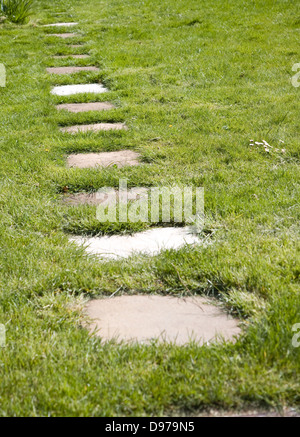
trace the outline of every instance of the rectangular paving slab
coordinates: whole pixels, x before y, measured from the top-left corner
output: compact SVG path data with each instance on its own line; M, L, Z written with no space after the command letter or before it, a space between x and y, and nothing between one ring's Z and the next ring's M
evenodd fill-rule
M100 131L117 130L126 130L128 129L124 123L96 123L98 124L80 125L76 125L68 127L61 128L60 131L65 132L73 134L81 132L96 132Z
M90 57L91 56L87 54L75 55L69 54L71 55L60 55L54 56L51 58L56 59L65 59L69 58L78 59L86 59Z
M58 86L54 87L51 91L51 94L61 96L65 96L78 94L87 93L97 93L95 94L101 93L108 92L108 89L106 88L101 84L93 83L95 84L86 84L70 85Z
M78 25L78 23L76 22L59 22L61 23L56 23L44 25L43 27L70 27Z
M100 71L99 68L98 68L94 66L81 66L83 67L77 66L69 66L65 67L50 67L46 69L48 73L53 74L71 74L84 71Z
M93 153L73 154L68 156L67 161L68 167L81 168L88 168L107 167L115 165L119 168L126 166L134 166L140 164L140 154L136 152L129 150L122 150L124 151L107 152L97 153Z
M227 315L224 310L216 306L217 302L198 296L190 296L182 298L155 295L145 296L140 295L128 296L124 295L119 297L96 299L92 300L85 306L85 312L90 320L85 326L92 333L106 341L114 340L118 342L142 343L147 344L156 339L159 343L171 342L181 346L193 341L201 345L217 342L221 335L227 341L234 341L241 332L238 320Z
M110 110L115 108L114 105L108 102L92 102L88 103L80 103L60 104L55 107L59 110L65 110L69 112L76 113L92 111L101 111Z
M156 228L130 235L118 235L86 238L82 237L73 237L69 239L75 242L79 245L85 245L87 253L97 255L101 258L115 259L126 258L135 254L157 255L161 250L168 249L178 249L186 245L196 244L200 242L199 238L187 228L161 227L163 228Z
M49 36L53 36L58 37L64 39L71 38L79 35L76 33L54 33L52 34L46 34Z

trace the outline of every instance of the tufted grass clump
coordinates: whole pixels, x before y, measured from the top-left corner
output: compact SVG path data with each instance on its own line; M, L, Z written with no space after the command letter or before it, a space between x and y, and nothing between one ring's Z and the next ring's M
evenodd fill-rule
M33 0L1 0L1 12L7 19L13 23L20 24L24 24L29 16L32 9Z

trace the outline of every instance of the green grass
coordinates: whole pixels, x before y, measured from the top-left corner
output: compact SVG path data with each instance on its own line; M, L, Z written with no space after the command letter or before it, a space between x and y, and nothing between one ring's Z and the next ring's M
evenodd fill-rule
M1 114L0 207L0 322L7 326L7 347L0 350L0 416L79 416L156 415L199 412L208 408L234 408L299 406L300 348L292 347L293 325L300 322L299 273L299 89L291 86L292 66L299 61L299 13L296 2L247 0L236 1L162 0L137 2L132 0L37 2L30 22L22 27L4 22L0 25L0 62L6 66L7 86L0 89ZM96 221L94 207L68 207L61 202L64 186L71 192L95 191L104 186L118 186L120 177L128 177L128 186L189 185L204 187L206 221L203 236L208 244L175 251L166 251L155 257L138 256L125 261L101 263L68 241L68 234L122 233L144 228L139 224L105 226ZM235 344L223 344L200 347L194 344L184 347L169 345L133 346L104 344L81 328L83 302L90 297L110 295L119 289L120 293L202 294L217 298L222 306L242 319L243 335ZM99 171L65 168L67 153L121 150L126 148L139 151L143 159L143 166ZM102 81L111 91L99 96L56 97L49 94L53 85ZM125 121L129 128L126 132L69 135L59 132L60 125L100 122ZM68 41L49 36L53 29L38 27L51 21L80 21L79 34L74 43L83 42L82 48L70 49ZM111 101L117 106L115 110L99 113L69 114L54 109L59 102ZM101 73L82 73L67 77L45 74L46 66L97 65ZM52 54L91 53L91 60L51 60ZM280 151L270 153L248 146L250 139L265 140Z

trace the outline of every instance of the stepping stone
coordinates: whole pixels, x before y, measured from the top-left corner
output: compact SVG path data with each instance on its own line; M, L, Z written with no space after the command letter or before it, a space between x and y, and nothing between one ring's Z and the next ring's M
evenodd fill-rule
M57 86L52 89L51 94L61 96L65 96L78 94L85 93L101 93L108 92L108 89L106 88L101 84L82 84L78 85L73 85Z
M102 191L100 194L98 192L92 193L80 193L65 195L63 201L69 205L74 206L85 204L86 205L99 205L105 202L106 204L109 203L114 202L115 196L116 195L119 201L119 191L111 189L104 194ZM138 187L136 188L132 188L127 191L127 197L128 201L135 201L141 198L146 197L148 192L147 188Z
M65 39L77 36L79 35L76 33L60 33L58 34L48 34L48 36L54 36L59 37Z
M156 339L159 343L171 342L177 345L186 345L192 340L200 345L216 343L221 336L227 341L234 341L241 332L239 321L229 316L219 308L211 303L205 298L197 296L181 298L153 295L147 296L138 295L134 296L124 296L91 300L85 307L85 312L91 321L84 324L91 334L95 334L106 342L110 340L147 344Z
M194 234L190 233L189 229L185 228L164 227L160 228L156 228L130 235L118 235L86 238L82 237L73 237L69 239L79 245L86 245L86 251L90 254L97 255L102 258L114 259L127 258L137 253L151 255L157 255L161 250L168 249L178 249L184 246L199 243L199 238Z
M90 57L90 56L86 54L81 54L83 55L66 55L54 56L51 58L56 59L65 59L69 58L80 59L85 59Z
M92 102L88 103L82 103L60 104L55 107L59 110L66 110L70 112L75 113L91 111L103 111L112 109L116 108L111 103L107 102Z
M46 69L48 73L53 74L71 74L83 71L99 71L99 68L92 66L87 66L83 67L50 67Z
M63 132L71 133L73 134L81 132L96 132L100 131L117 130L126 130L128 129L124 123L96 123L98 124L80 125L76 125L68 127L61 128L60 130Z
M62 23L57 23L45 25L42 27L70 27L78 25L78 23L76 22L71 22L67 23L61 22Z
M124 151L109 152L97 153L77 154L73 154L68 156L67 161L68 167L79 168L88 168L107 167L115 165L119 168L126 166L134 166L140 164L139 157L140 159L140 154L136 152L129 150L122 150Z

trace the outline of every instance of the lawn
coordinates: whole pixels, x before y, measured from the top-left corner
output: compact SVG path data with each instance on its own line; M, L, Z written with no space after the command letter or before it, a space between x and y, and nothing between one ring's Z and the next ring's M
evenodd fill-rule
M300 16L297 2L278 0L143 0L75 0L36 1L29 21L23 25L0 22L0 62L6 67L7 85L0 89L0 179L0 323L6 327L6 347L0 349L0 416L146 416L176 414L197 414L208 409L281 408L300 404L300 347L293 345L293 325L300 323L299 166L299 88L292 86L293 65L300 62L299 43ZM68 241L70 235L93 235L124 233L147 228L145 223L116 223L109 225L98 222L94 206L71 207L62 202L63 193L94 192L103 186L118 187L120 178L128 178L128 187L179 186L205 187L205 225L201 235L203 243L196 247L164 252L154 257L136 256L124 261L100 262ZM234 344L226 343L200 347L192 343L184 347L172 345L120 345L102 342L82 328L82 307L89 297L110 295L118 290L119 294L153 293L181 296L192 294L209 296L233 315L240 318L243 334ZM95 170L66 168L66 156L70 153L124 150L139 151L143 162L142 166ZM101 82L111 90L103 95L60 97L49 94L54 85ZM71 135L61 132L59 128L66 125L102 122L126 122L129 130ZM56 110L55 105L68 102L89 102L101 100L113 102L117 108L106 112L74 114ZM49 35L54 30L40 25L58 21L79 21L78 36L72 39L72 44L85 43L72 50L67 41ZM47 74L46 67L66 65L96 65L101 72L77 73L68 77ZM90 53L90 59L55 59L51 56ZM270 147L250 146L250 140L269 143Z

